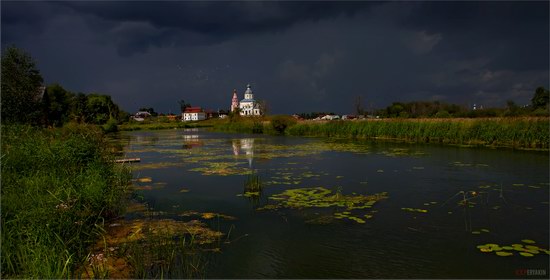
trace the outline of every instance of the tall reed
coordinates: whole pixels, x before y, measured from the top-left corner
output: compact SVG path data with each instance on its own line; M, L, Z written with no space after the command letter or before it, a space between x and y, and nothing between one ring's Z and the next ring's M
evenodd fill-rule
M400 119L353 121L307 122L302 122L290 127L286 131L286 135L356 138L396 139L419 142L429 142L455 144L541 149L548 150L550 141L549 130L549 118L492 118L490 119Z
M130 175L128 171L114 165L102 133L98 127L90 126L70 125L64 128L47 130L26 126L2 126L1 199L1 240L2 244L1 257L1 277L32 278L72 278L77 265L85 259L89 245L94 242L105 220L118 214Z

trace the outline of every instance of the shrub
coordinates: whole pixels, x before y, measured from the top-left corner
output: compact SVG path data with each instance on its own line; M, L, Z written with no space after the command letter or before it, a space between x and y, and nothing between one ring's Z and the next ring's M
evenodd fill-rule
M107 122L107 123L102 126L103 130L108 133L110 132L114 132L118 131L118 128L116 119L112 118L110 118Z
M295 124L296 124L296 120L292 117L279 115L280 116L274 116L271 120L271 125L275 132L280 134L284 134L286 129L291 126Z

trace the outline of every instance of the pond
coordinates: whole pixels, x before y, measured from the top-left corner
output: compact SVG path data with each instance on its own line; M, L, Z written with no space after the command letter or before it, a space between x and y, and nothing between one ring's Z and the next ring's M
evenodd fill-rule
M187 221L192 214L220 213L236 219L214 218L207 221L209 226L224 233L226 242L209 259L205 274L207 278L504 278L525 277L525 270L544 270L542 277L548 277L549 203L549 157L547 152L520 151L507 149L469 148L428 144L421 144L218 133L197 129L119 133L115 138L125 145L125 158L140 157L142 162L133 164L133 177L141 180L136 182L137 194L159 217ZM252 192L244 188L252 180L262 186L260 191Z

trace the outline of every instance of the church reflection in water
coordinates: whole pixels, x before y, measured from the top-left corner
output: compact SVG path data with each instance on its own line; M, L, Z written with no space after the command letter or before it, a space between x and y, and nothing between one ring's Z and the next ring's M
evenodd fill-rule
M254 140L256 139L250 138L244 138L242 139L233 139L232 144L233 150L233 154L236 156L243 154L241 155L246 155L246 156L247 161L248 159L249 167L252 167L254 152Z

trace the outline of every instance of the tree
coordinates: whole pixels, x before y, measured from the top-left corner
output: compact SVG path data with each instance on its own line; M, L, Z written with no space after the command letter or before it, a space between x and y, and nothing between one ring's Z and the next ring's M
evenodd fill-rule
M78 93L72 100L70 115L71 120L73 120L79 123L86 122L90 118L87 105L88 101L88 97L83 93Z
M87 118L87 122L98 124L105 124L110 118L117 117L119 114L120 109L119 109L118 105L114 104L111 98L112 97L108 95L94 94L89 94L87 100L86 109L88 113Z
M534 95L532 99L531 98L532 105L535 110L539 108L546 108L549 103L550 90L549 92L549 90L544 88L545 87L538 87L536 90Z
M156 116L159 114L151 107L142 107L138 109L140 110L138 111L145 111L151 114L151 116Z
M65 123L69 121L72 102L74 95L66 90L58 84L52 84L47 87L44 94L42 101L43 106L44 110L44 116L45 118L44 123L47 125L61 126Z
M185 100L181 99L182 100L178 101L179 106L180 104L181 113L183 113L184 112L186 108L191 107L191 104L185 102Z
M269 110L269 105L267 101L268 100L261 100L257 103L259 103L260 109L261 114L265 116L266 115L268 114Z
M519 107L515 102L511 100L507 100L506 102L507 104L507 108L505 114L505 116L515 116L519 115Z
M39 124L42 113L40 106L40 102L44 88L42 87L43 79L33 60L30 55L12 45L4 50L1 60L1 112L2 122L7 123L24 123Z
M354 107L356 115L363 115L364 113L364 109L362 99L363 98L359 95L360 96L356 96L354 102Z

